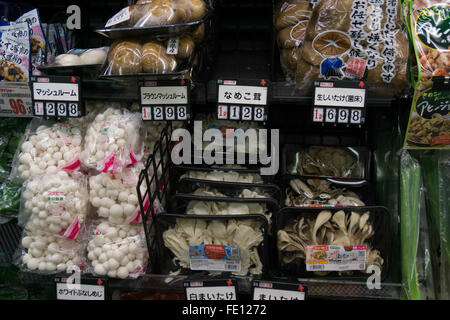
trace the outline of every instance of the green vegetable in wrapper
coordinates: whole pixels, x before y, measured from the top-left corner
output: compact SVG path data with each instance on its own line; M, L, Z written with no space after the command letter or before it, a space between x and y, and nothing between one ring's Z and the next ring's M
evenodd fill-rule
M0 189L0 215L10 217L17 217L20 205L21 185L8 180L1 184Z
M407 299L420 300L421 298L418 280L416 260L417 255L419 232L419 208L420 186L420 167L416 161L412 159L408 151L403 151L401 158L401 238L402 277L402 283L405 289L402 295L402 299Z

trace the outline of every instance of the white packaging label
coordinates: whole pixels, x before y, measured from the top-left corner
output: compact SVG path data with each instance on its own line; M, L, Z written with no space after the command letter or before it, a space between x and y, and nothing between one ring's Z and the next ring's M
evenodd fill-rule
M206 245L191 246L189 247L190 267L191 270L221 271L240 272L241 266L240 251L238 247L234 246L210 245Z
M316 87L314 97L314 106L320 106L343 107L349 107L364 108L365 104L366 93L366 89L348 88L324 87Z
M105 286L90 285L80 284L81 285L76 285L64 283L57 283L56 286L57 300L105 300Z
M141 105L171 105L188 104L188 86L156 86L154 87L141 87Z
M337 271L366 270L366 253L367 247L364 245L345 246L327 245L306 246L306 271Z
M39 101L79 101L79 87L77 83L55 83L37 82L33 82L33 90L34 100Z
M170 38L168 41L167 47L166 54L172 55L176 55L178 54L179 42L179 38Z
M218 103L222 103L244 105L267 105L268 87L251 86L231 85L219 85L218 92Z
M186 288L186 300L236 300L236 291L235 286L218 286L216 287L212 286L210 287L190 287Z
M254 292L253 299L256 300L305 300L305 292L304 292L289 290L272 289L266 288L254 288Z
M124 22L130 19L129 7L126 7L124 8L111 18L108 20L105 26L107 28L114 25Z

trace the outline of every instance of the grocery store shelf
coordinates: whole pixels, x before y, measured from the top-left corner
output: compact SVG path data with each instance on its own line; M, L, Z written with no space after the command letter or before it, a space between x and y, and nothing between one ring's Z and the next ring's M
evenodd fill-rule
M308 298L348 299L366 299L395 300L400 299L402 291L402 285L393 283L382 283L379 289L369 289L366 283L362 282L331 280L306 279L300 278L296 280L308 287ZM198 275L194 278L191 276L178 275L174 276L166 275L148 274L132 280L108 279L109 290L130 291L134 290L162 292L167 293L171 292L184 293L184 281L191 280L199 280ZM21 272L21 279L24 286L28 288L45 285L53 285L53 279L57 276L39 275ZM252 295L252 277L247 277L233 276L237 283L238 293L241 295ZM274 278L268 281L283 281L286 279L278 278ZM201 279L206 279L206 276Z

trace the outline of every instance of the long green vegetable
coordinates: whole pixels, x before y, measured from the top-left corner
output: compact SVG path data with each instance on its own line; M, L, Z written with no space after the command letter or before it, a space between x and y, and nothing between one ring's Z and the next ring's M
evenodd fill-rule
M402 299L407 299L420 300L421 298L418 281L416 261L418 244L419 230L419 210L420 188L420 166L410 155L407 151L403 151L401 158L401 246L402 268L402 283L405 289L402 295Z

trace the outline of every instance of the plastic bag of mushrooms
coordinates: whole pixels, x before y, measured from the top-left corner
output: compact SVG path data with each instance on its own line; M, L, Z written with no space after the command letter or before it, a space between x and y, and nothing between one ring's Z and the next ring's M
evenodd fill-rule
M384 260L379 250L374 249L370 240L375 234L374 225L370 218L371 214L369 211L360 214L356 212L352 211L345 212L342 210L333 213L327 210L323 210L314 218L304 216L296 219L277 232L277 247L280 253L281 261L282 265L286 265L291 263L298 259L306 261L307 246L320 245L340 245L344 246L357 245L365 245L367 249L366 254L366 269L372 265L378 266L381 271L383 267ZM346 276L353 275L353 271L343 271L338 273L341 276ZM313 273L320 276L326 276L330 272L316 271Z

